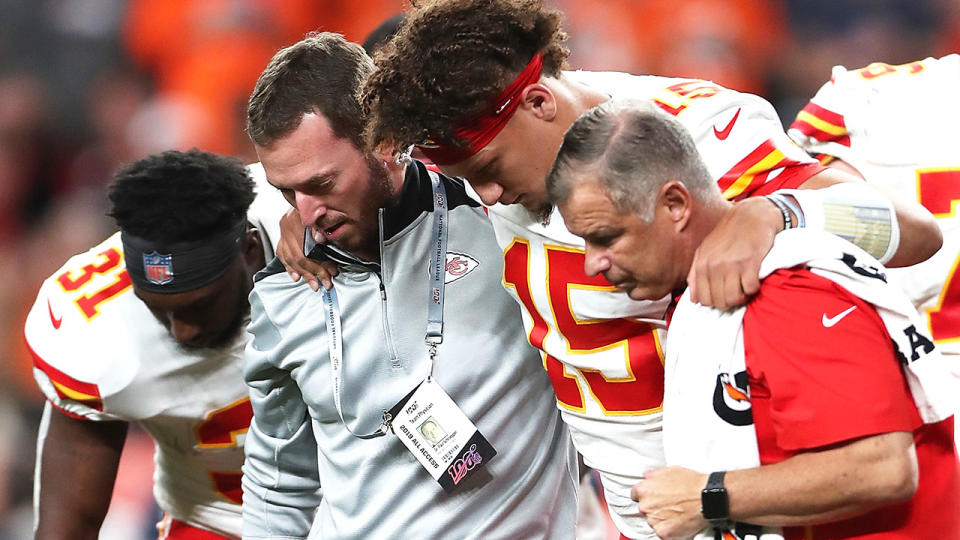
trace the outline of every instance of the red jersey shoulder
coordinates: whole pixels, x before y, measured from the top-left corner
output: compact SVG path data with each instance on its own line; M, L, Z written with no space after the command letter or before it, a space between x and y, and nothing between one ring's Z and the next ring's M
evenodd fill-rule
M876 312L869 304L830 279L820 276L805 268L797 267L776 270L763 280L758 295L748 304L747 311L764 316L791 313L795 322L800 321L806 326L811 322L804 319L804 315L831 312L839 308L852 315L851 306L862 310L853 318L858 319L865 318L875 324L876 330L885 332L883 324ZM833 328L845 317L827 316L813 317L813 327Z
M912 400L892 341L880 316L872 306L834 282L803 268L780 269L763 280L759 294L748 304L744 317L744 351L752 395L762 395L768 400L779 447L789 450L809 449L868 435L900 430L910 431L919 425L920 419Z
M770 339L776 338L782 348L797 353L807 350L812 354L831 354L842 355L852 347L867 346L879 353L893 356L894 350L883 322L874 308L833 281L804 268L779 269L762 280L760 291L747 306L743 323Z

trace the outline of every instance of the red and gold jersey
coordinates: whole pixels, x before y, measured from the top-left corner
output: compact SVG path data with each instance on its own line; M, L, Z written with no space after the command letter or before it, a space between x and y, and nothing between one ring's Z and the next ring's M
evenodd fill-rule
M954 139L948 135L960 124L960 107L956 103L960 85L960 56L955 54L936 59L932 58L897 66L875 63L856 71L835 66L831 78L798 115L789 130L789 135L806 150L826 161L834 157L842 159L856 168L869 182L886 187L898 196L919 202L934 215L943 233L944 242L941 250L929 260L905 269L891 269L889 275L902 286L926 318L936 344L943 353L960 355L960 276L956 273L960 260L960 216L957 211L960 200L960 160Z
M647 469L664 465L660 433L663 392L663 331L668 298L653 302L638 302L619 292L601 276L589 277L584 274L584 245L582 239L568 232L556 208L546 223L536 219L521 206L491 206L489 213L504 254L504 285L523 307L523 318L530 342L543 351L544 364L556 391L558 405L587 464L601 472L606 498L617 526L631 538L654 537L629 496L630 489ZM788 139L772 106L760 97L728 90L706 81L609 73L573 72L565 76L619 98L650 99L679 119L690 131L708 167L728 199L733 200L778 189L795 187L823 168Z
M156 442L154 494L161 508L178 520L239 539L241 520L240 469L244 459L243 442L252 414L247 388L242 377L240 361L248 335L241 328L234 343L217 350L190 350L180 347L134 293L125 266L119 232L100 244L69 259L58 271L45 280L25 323L25 338L34 358L34 374L38 385L53 406L72 417L95 421L138 421ZM263 240L278 239L278 219L287 206L276 190L265 184L255 168L250 168L258 182L258 197L247 217L260 228ZM266 260L273 257L273 247L265 242Z

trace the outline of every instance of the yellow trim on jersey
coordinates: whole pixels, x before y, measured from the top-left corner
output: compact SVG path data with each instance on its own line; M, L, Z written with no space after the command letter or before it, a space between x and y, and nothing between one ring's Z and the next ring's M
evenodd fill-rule
M608 383L626 383L638 381L632 370L629 352L629 338L599 347L591 349L572 349L568 338L557 329L557 333L563 340L567 355L586 355L615 349L621 346L626 373L626 377L607 377L602 370L579 367L574 368L581 372L597 373ZM610 323L611 319L578 319L573 311L570 294L573 288L581 290L591 290L605 292L616 291L616 286L601 286L567 283L565 291L566 306L569 311L571 318L579 325ZM605 408L588 381L584 378L583 383L587 386L588 390L594 401L606 416L637 416L651 414L662 410L662 400L660 406L649 409L625 411L610 411ZM578 254L585 254L584 250L566 246L552 245L544 243L545 261L547 269L547 283L550 284L549 261L549 251L552 250ZM639 324L648 324L653 335L661 365L664 363L664 356L657 335L653 326L646 323L635 321ZM548 289L547 299L553 322L559 321ZM565 367L566 363L560 361Z
M530 280L530 258L529 256L531 248L528 240L515 236L514 238L503 252L503 258L517 243L522 244L527 246L527 251L528 255L524 265L527 289L530 293L530 300L534 305L529 307L535 310L537 307L533 298L533 292ZM537 347L532 343L531 338L536 322L533 315L526 312L527 308L523 303L517 290L515 285L506 281L506 264L504 264L502 269L501 280L504 288L511 288L515 291L515 295L521 308L521 313L525 315L531 319L530 331L526 334L528 343L532 346ZM551 332L549 321L545 321L545 332L543 338L544 341ZM544 358L544 367L546 367Z
M582 284L567 283L565 291L566 305L572 319L579 325L602 323L606 322L610 319L578 319L573 312L570 295L571 289L588 290L607 292L617 290L612 286L598 286ZM569 339L557 329L557 333L563 338L567 354L589 354L614 349L622 344L624 348L624 355L629 363L628 353L626 349L626 339L599 347L591 349L571 349ZM545 264L547 271L547 283L550 284L549 257L549 251L552 250L585 255L585 250L564 246L544 244L545 258ZM548 289L547 299L553 321L558 322L555 307ZM592 372L598 370L587 370ZM636 379L629 379L631 381Z
M957 277L957 271L960 266L960 255L954 261L950 270L947 275L935 306L924 308L927 315L927 326L931 336L935 344L939 344L960 342L960 334L955 336L937 340L933 332L931 317L934 313L938 312L942 309L949 286L954 278Z
M825 166L839 158L828 154L818 154L817 158L820 164Z
M98 396L78 391L54 380L48 376L48 379L62 395L72 400L82 402L99 401L100 397Z
M588 384L585 380L581 381L580 377L575 373L569 373L566 369L567 365L558 359L554 359L561 365L561 376L568 379L572 379L576 386L580 396L580 400L584 407L576 407L560 400L559 396L555 396L555 400L558 405L564 409L575 412L582 413L586 413L586 400L582 388L584 384ZM541 349L542 364L545 371L549 371L546 362L547 353Z
M557 245L552 245L543 243L544 257L546 295L548 307L550 310L551 319L546 321L547 328L550 329L552 325L557 323L557 319L551 298L549 287L550 281L550 264L549 251L552 249L577 253L582 253L584 251ZM573 378L576 383L583 407L579 408L567 405L558 400L559 403L569 410L585 413L587 402L583 390L583 385L589 387L589 382L582 378L582 373L577 373L569 374L566 369L567 365L564 361L557 359L562 367L564 376ZM560 333L559 328L556 328L556 334L560 337L566 348L569 352L569 343L567 338ZM546 347L547 333L543 338L544 350ZM580 371L580 369L574 366L569 366L575 370ZM594 395L594 401L599 404L599 402ZM527 268L529 280L529 262ZM531 301L533 295L531 289ZM593 395L592 389L589 394Z
M800 121L805 122L823 132L836 136L841 136L849 134L847 130L844 126L840 126L828 122L802 109L798 114L795 121Z
M525 277L528 291L530 295L531 306L526 306L520 296L515 285L506 281L506 263L503 267L502 280L505 289L512 288L520 305L522 317L530 319L530 329L526 334L528 343L539 351L541 357L543 369L549 373L547 362L548 353L543 349L545 342L551 331L551 324L539 312L534 299L530 279L530 253L531 249L530 242L522 237L515 237L503 251L503 257L518 243L527 246L527 257L524 263ZM557 359L557 361L561 366L561 377L572 380L577 388L583 407L576 407L563 402L556 394L556 389L554 386L554 393L556 402L562 409L585 414L586 406L580 378L575 374L568 373L565 364ZM541 348L534 345L531 338L536 322L535 315L527 311L533 309L536 316L544 320L545 331L541 343Z
M939 173L960 172L960 168L954 166L950 167L943 167L923 168L915 170L915 192L917 195L917 202L922 205L923 201L921 200L922 194L922 175L930 173ZM952 218L958 215L957 210L960 205L960 199L952 199L950 202L950 211L943 213L930 212L935 218L940 219Z
M221 487L217 477L238 477L242 478L242 471L237 470L235 471L207 471L212 486L215 493L223 499L231 504L238 505L242 504L242 500L238 501L228 495Z
M723 192L723 196L728 200L732 200L745 191L752 183L757 175L763 173L771 171L779 163L786 158L782 151L775 148L766 156L748 169Z
M239 446L237 441L237 437L248 432L249 426L229 431L230 442L220 443L202 443L199 431L204 424L216 415L227 410L240 406L245 403L250 401L250 396L245 396L227 405L214 410L205 415L204 420L198 423L194 430L197 438L197 443L196 448L201 449L207 449L230 448Z
M663 408L662 401L659 406L648 409L629 411L609 411L604 407L602 402L594 392L592 387L587 380L585 381L589 391L594 400L606 416L641 416L661 412ZM625 368L628 374L628 378L608 378L601 370L597 369L577 368L582 372L598 373L606 382L613 383L621 383L636 382L637 379L632 370L629 357L627 350L628 345L624 344L625 354ZM654 341L661 365L664 365L664 356L658 335L654 328L650 328Z

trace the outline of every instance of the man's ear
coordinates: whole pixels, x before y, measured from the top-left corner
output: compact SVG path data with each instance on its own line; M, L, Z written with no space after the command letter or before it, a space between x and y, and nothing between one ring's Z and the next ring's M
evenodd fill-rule
M391 144L384 142L379 145L371 152L375 159L382 162L389 172L402 171L406 164L402 160L398 159L398 155L393 148Z
M519 107L530 111L536 118L547 121L553 121L556 117L558 113L558 107L556 95L548 86L538 82L527 86L521 93L519 98L521 101Z
M248 268L253 268L258 269L263 267L267 263L264 260L264 251L262 247L262 240L258 228L248 222L248 226L245 236L245 242L242 253L244 261Z
M657 207L662 209L667 212L678 231L683 230L687 225L690 218L693 199L691 194L681 182L673 180L668 182L662 186L658 194L657 201Z

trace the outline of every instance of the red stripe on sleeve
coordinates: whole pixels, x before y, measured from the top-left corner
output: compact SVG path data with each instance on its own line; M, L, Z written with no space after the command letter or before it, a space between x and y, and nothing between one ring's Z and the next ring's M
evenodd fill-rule
M34 360L34 366L45 374L51 380L58 395L62 399L68 399L82 403L99 411L103 410L101 395L96 384L80 381L55 368L41 358L32 347L28 341L27 346Z
M814 163L803 164L803 165L787 167L775 178L757 186L751 191L746 192L734 199L737 201L750 197L766 195L782 189L798 189L810 178L826 169L824 166Z
M842 115L820 106L812 102L810 102L801 110L825 122L841 128L846 128L844 118Z
M735 165L720 178L717 183L722 191L725 191L747 172L750 168L755 166L766 157L776 150L775 142L768 139Z
M77 420L92 421L91 419L64 409L55 403L49 400L47 400L51 405L55 409L60 413Z
M791 124L790 129L795 129L807 136L815 139L820 142L834 142L850 148L851 144L849 135L844 135L838 136L818 129L812 125L802 120L796 120Z
M834 142L848 147L852 146L850 140L843 116L813 103L809 102L801 111L789 128L794 129L809 137L821 142Z
M772 140L767 140L735 165L718 180L718 185L728 199L736 201L750 196L767 194L779 189L796 188L812 176L822 171L823 167L815 163L803 163L785 156ZM779 171L776 177L772 174Z

